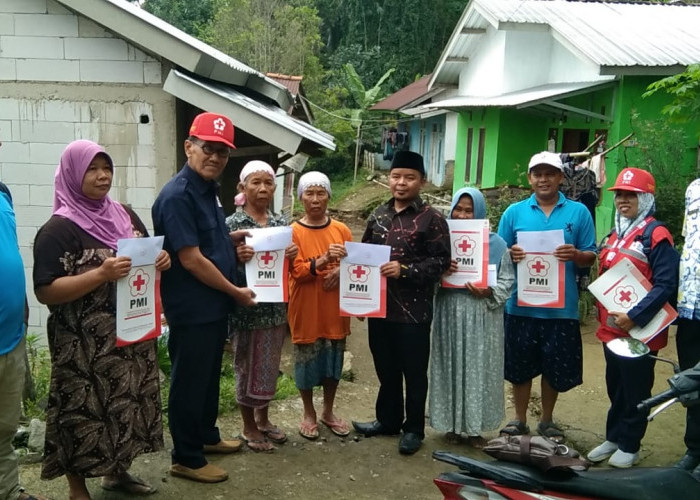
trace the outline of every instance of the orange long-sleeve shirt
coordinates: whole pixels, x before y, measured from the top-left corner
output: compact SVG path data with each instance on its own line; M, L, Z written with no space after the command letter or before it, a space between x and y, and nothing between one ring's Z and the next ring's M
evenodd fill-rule
M338 340L346 337L350 332L350 318L339 316L339 287L326 291L323 287L324 277L336 266L330 265L315 275L311 274L311 262L325 254L331 243L342 244L347 241L352 241L351 231L346 225L330 218L328 224L320 227L311 227L298 222L292 224L292 238L299 250L291 272L288 317L293 344L310 344L321 338Z

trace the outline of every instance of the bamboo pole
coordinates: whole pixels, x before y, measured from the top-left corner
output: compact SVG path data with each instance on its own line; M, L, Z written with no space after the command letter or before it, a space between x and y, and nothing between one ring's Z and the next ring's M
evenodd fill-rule
M618 147L633 136L636 133L632 132L625 137L612 146L601 153L602 156L604 156L608 153L614 149Z

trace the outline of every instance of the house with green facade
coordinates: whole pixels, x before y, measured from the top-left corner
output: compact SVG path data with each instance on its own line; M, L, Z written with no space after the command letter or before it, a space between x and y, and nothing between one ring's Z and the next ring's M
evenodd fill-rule
M669 97L660 94L647 98L641 97L649 84L665 76L680 73L689 65L700 61L700 5L585 2L558 0L471 0L467 5L431 76L428 88L444 88L437 98L413 110L413 114L433 110L446 110L445 144L455 149L445 152L445 158L454 158L453 186L455 190L467 184L488 188L505 184L526 185L526 166L531 155L539 151L579 152L598 139L590 150L595 154L618 144L605 155L607 187L611 186L620 169L638 162L641 145L636 136L623 140L635 131L635 121L658 120ZM698 154L697 124L689 124L683 158L678 158L678 169L689 171L696 167ZM603 188L603 199L595 211L599 236L606 234L613 220L612 195Z

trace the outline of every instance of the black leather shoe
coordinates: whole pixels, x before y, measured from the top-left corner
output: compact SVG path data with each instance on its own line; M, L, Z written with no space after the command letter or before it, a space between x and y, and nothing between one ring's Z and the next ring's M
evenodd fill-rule
M397 431L393 431L387 428L382 424L377 420L370 422L364 422L366 423L351 421L354 428L358 433L362 434L366 437L370 437L378 435L396 435L400 433Z
M675 464L674 467L691 472L695 470L700 464L700 457L692 455L687 453L680 459L680 461Z
M399 442L399 453L406 455L411 455L417 452L421 446L422 442L422 439L419 434L409 432L405 432L402 436Z

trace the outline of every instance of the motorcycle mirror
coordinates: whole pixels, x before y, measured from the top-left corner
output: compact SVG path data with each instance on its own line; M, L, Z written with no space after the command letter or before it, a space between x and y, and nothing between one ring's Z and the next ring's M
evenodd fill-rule
M622 338L616 338L606 343L606 346L616 355L628 358L636 358L644 356L650 352L650 348L644 343L639 340L629 337Z

